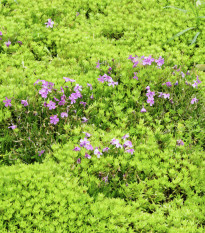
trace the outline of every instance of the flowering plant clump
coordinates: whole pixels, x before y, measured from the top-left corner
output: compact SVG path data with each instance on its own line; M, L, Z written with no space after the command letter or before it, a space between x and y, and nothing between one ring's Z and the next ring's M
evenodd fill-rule
M66 142L67 138L72 135L72 128L79 124L90 124L94 123L100 126L102 121L104 129L109 129L109 120L116 124L121 126L126 125L125 120L122 124L116 117L127 119L132 129L135 127L139 117L144 116L147 121L150 113L158 119L163 117L169 112L169 117L164 117L164 123L170 121L170 118L176 119L176 123L179 118L176 114L181 114L181 108L186 109L184 115L187 119L194 108L201 112L201 100L198 91L202 82L197 74L196 80L192 81L194 75L189 72L184 72L175 65L174 70L167 80L164 78L161 80L142 78L149 69L163 71L164 67L164 60L161 56L155 60L151 55L147 57L141 56L140 61L136 55L134 58L131 54L128 59L133 63L134 75L138 78L129 77L132 81L132 86L119 75L119 71L116 63L112 60L113 64L104 68L98 60L97 67L102 74L98 80L100 84L108 83L106 92L108 96L99 95L99 91L93 89L93 84L87 83L87 90L84 90L83 86L79 84L73 79L67 77L63 77L65 86L61 86L60 90L54 89L55 84L51 82L39 79L33 84L37 94L37 100L35 104L32 102L32 98L28 98L20 100L23 111L14 110L16 104L13 99L6 96L3 102L5 107L11 110L14 117L7 124L7 129L10 128L9 134L12 139L9 143L3 145L3 151L13 151L17 158L17 154L21 154L22 158L25 162L41 161L47 152L51 150L51 144L58 142ZM104 101L105 97L107 100L112 90L110 86L117 88L118 92L122 89L123 83L129 94L132 90L132 95L123 96L123 92L114 99L116 100ZM124 148L126 153L133 153L134 151L129 141L121 145L118 140L113 139L111 144L120 149ZM100 158L104 151L100 151L98 147L94 149L89 143L84 145L88 150L93 150L94 155ZM94 92L90 97L91 91L95 92L95 101L100 101L100 105L105 107L103 109L96 110L92 108ZM123 103L116 105L117 98L124 99ZM137 93L138 98L136 98L137 106L133 101L133 96ZM91 159L93 156L88 153L83 157ZM39 149L46 151L39 157ZM131 103L132 108L126 105L126 102ZM131 110L133 115L125 113ZM100 118L96 118L96 114L99 114ZM142 92L136 92L141 88ZM108 120L104 114L105 110ZM109 117L113 111L112 118ZM71 128L68 131L68 124ZM24 148L28 148L25 153ZM82 161L82 157L78 162ZM11 128L15 133L12 133ZM106 70L108 74L105 74Z

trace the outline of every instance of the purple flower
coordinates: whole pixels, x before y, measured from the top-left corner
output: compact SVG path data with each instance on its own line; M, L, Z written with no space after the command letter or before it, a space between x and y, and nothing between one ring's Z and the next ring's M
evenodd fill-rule
M9 127L8 128L14 129L18 127L15 125L13 125Z
M175 81L177 82L173 85L178 85L178 81Z
M91 156L87 153L85 153L85 158L91 159Z
M22 42L20 41L18 41L16 42L22 45Z
M3 35L1 31L0 32L0 36L2 36Z
M193 87L196 88L194 87L198 88L198 84L195 80L194 84L192 84Z
M5 43L8 48L9 47L11 43L10 41L6 42Z
M23 106L28 106L28 104L27 100L21 100L21 104L25 105Z
M107 147L102 150L103 152L107 152L110 148Z
M79 103L84 105L84 107L85 107L87 103L85 102L80 101L82 102Z
M112 66L111 68L110 66L108 70L111 71L112 70Z
M154 103L154 98L153 97L149 97L147 100L147 103L151 103L150 104L151 107Z
M182 78L186 77L185 76L185 75L182 71L181 74Z
M41 150L43 151L40 151L38 155L41 156L45 151L46 150Z
M96 154L98 159L99 158L101 157L99 156L103 154L97 149L95 149L94 152L95 156Z
M105 81L103 77L99 75L101 77L97 79L99 80L98 81L102 83L104 83L104 81Z
M135 149L129 149L125 151L125 152L133 154L134 150Z
M50 119L50 123L56 125L59 121L59 117L58 119L57 115L53 115L55 116L51 116Z
M67 78L68 77L63 77L64 80L65 78L65 82L69 82L70 80L71 84L73 82L77 82L73 79Z
M83 147L87 149L87 150L91 150L92 152L93 148L91 144L87 144Z
M171 82L167 82L165 83L167 87L172 87L172 86Z
M114 138L113 138L110 143L110 144L114 145L119 143L119 140Z
M177 145L180 146L180 145L183 146L184 144L184 142L180 139L181 140L177 140Z
M81 13L78 12L76 12L76 16L77 16Z
M54 100L58 102L59 100L59 98L58 100L55 96L54 99Z
M60 88L62 93L64 93L64 89L62 87Z
M105 181L105 183L108 182L108 176L106 176L102 178L102 181Z
M87 86L91 87L90 88L91 91L93 89L91 84L87 83Z
M124 140L129 137L129 134L127 134L123 136L122 139L124 139Z
M81 159L79 158L78 157L77 164L80 164L81 163Z
M162 98L163 96L163 92L159 92L159 96L158 97Z
M148 86L147 85L146 90L150 90L150 87Z
M61 106L63 106L65 104L65 100L61 100L61 102L60 100L58 104Z
M5 103L5 107L12 106L11 103L11 99L9 99L6 97L4 98L7 99L2 101Z
M82 86L81 86L78 84L77 83L74 89L75 92L79 91L78 90L82 91Z
M82 149L80 147L76 147L72 150L75 151L80 151Z
M197 103L198 101L198 99L196 97L191 100L191 104Z
M136 74L137 76L137 72L134 72L134 77L132 78L138 80L138 76L137 78Z
M188 70L186 74L186 75L190 75L190 71Z
M91 143L87 140L86 136L85 138L80 140L80 146L83 147L86 145L90 144Z
M159 60L155 59L155 63L156 62L158 66L162 66L164 64L164 60L161 56L157 59Z
M113 86L118 85L118 82L109 82L108 85L109 86L113 85L111 86L115 87Z
M133 60L135 58L131 56L133 55L129 55L128 59Z
M170 94L168 93L169 94L163 93L163 95L164 99L168 98L169 99L170 98Z
M98 59L98 62L95 64L97 64L96 68L100 68L100 66L101 62L100 64Z
M119 143L117 143L116 146L116 148L123 148L123 146Z
M153 98L154 95L155 97L155 92L151 92L149 89L146 95L148 98Z
M68 117L68 114L66 112L62 112L61 114L61 118Z
M127 141L122 145L125 147L133 147L132 142L131 141Z
M141 110L142 113L146 112L146 109L143 107Z
M200 84L201 82L198 78L198 74L197 76L197 83Z
M56 107L56 103L52 101L50 101L47 105L47 106L49 109L50 110L57 108Z
M87 137L91 137L92 135L88 133L84 132L82 133L85 133L86 138Z
M82 123L85 123L89 120L85 117L81 118L83 119Z
M151 64L154 60L154 58L151 58L151 56L147 57L145 57L143 61L143 65L151 65Z
M48 93L48 89L42 88L44 89L39 90L39 94L43 97L41 98L47 98Z
M93 93L90 97L90 99L93 99Z
M47 29L48 27L53 28L54 23L55 22L50 19L49 18L47 23L44 23L47 25Z

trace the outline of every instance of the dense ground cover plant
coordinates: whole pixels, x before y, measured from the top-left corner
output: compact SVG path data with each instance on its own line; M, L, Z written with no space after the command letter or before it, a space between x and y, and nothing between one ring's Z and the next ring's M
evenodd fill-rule
M34 84L36 91L35 99L33 101L21 100L21 106L18 98L15 104L7 96L3 102L6 108L11 108L11 117L4 122L5 128L5 137L1 139L1 153L11 152L16 154L14 158L18 159L18 155L24 162L29 163L35 161L41 161L42 155L45 151L51 145L59 140L63 143L70 139L71 134L66 134L66 127L72 129L80 124L80 118L82 123L94 124L105 130L108 129L111 122L125 129L129 127L131 134L138 123L141 115L151 114L153 119L162 121L162 125L171 122L168 129L169 135L178 136L176 128L180 117L185 122L193 117L198 123L199 127L203 125L204 119L204 100L200 96L201 82L198 76L193 80L194 75L188 71L184 73L175 66L171 75L161 67L165 63L163 58L155 59L151 57L141 57L142 61L142 66L140 70L137 67L139 63L136 57L129 56L129 57L133 64L133 72L134 77L130 77L132 73L129 65L123 72L117 69L117 64L112 60L113 65L106 64L103 68L98 60L96 68L102 73L106 72L106 68L108 74L100 75L98 86L102 83L104 92L99 88L93 88L92 84L87 83L86 91L81 93L83 87L78 84L73 84L77 81L64 76L64 85L61 86L59 91L54 88L54 83L43 80L37 80ZM161 149L168 145L169 141L161 139L159 132L156 129L156 138L159 140ZM156 128L149 119L145 118L145 124ZM204 148L203 137L197 143ZM124 99L124 103L119 103L120 99ZM128 75L123 73L129 69ZM189 140L189 146L193 141ZM138 72L134 72L136 68ZM148 76L150 72L152 76Z
M205 141L204 118L205 114L204 73L197 71L193 65L204 64L204 30L204 19L197 20L197 27L201 32L196 41L188 48L189 40L197 33L191 30L167 45L162 44L169 38L186 27L193 27L193 15L176 15L175 11L163 9L169 4L181 9L187 9L186 1L133 1L127 0L119 1L95 0L58 1L46 2L42 0L32 1L17 1L7 0L0 3L1 16L0 35L0 188L0 229L4 232L139 232L204 232L204 166L203 162ZM200 14L205 15L204 8L200 7Z

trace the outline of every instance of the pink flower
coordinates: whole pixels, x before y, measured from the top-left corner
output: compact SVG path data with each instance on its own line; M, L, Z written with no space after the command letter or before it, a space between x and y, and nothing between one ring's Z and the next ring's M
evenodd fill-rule
M59 121L59 117L58 119L57 115L53 115L55 116L51 116L50 119L50 123L56 125Z
M62 112L61 114L61 118L68 117L68 114L66 112Z
M103 149L103 152L106 152L110 149L107 147Z
M157 59L159 60L155 59L155 63L156 62L158 66L162 66L164 64L164 60L161 56Z
M145 111L146 113L146 109L143 107L140 112L144 113Z
M9 47L11 43L10 41L6 42L5 43L8 48Z
M91 91L92 89L92 85L88 83L87 82L87 86L91 87L90 88Z
M47 106L49 109L50 110L57 108L56 107L56 103L52 101L50 101L47 105Z
M103 77L99 75L101 77L97 79L99 80L98 81L102 83L104 83L104 81L105 81Z
M85 158L91 159L91 156L87 153L85 153Z
M23 106L28 106L28 104L27 100L21 100L21 104L25 105Z
M191 104L197 103L198 101L198 99L196 97L191 100Z
M154 98L153 97L149 97L147 100L147 103L151 103L150 104L151 107L154 103Z
M133 147L132 142L131 141L127 141L122 145L125 147Z
M183 146L184 144L184 142L180 139L181 140L177 140L177 145L180 146L180 145Z
M124 140L129 137L129 134L127 134L123 136L122 139L124 139Z
M129 149L125 151L125 152L133 154L134 150L135 149Z
M63 77L63 80L64 78L66 82L69 82L70 80L71 83L76 81L74 79L66 78L68 77Z
M82 123L85 123L89 120L85 117L81 118L83 119Z
M2 101L5 103L5 107L12 106L11 103L11 99L9 99L6 97L4 98L7 99Z
M82 149L80 147L76 147L72 150L75 151L80 151Z
M41 156L45 151L46 150L41 150L43 151L40 151L38 155Z
M47 25L47 29L48 27L53 28L54 22L50 19L49 18L47 23L44 23Z
M77 164L80 164L81 163L81 159L80 158L77 160Z
M8 128L14 129L18 127L15 125L13 125L9 127Z
M138 80L137 73L138 72L134 72L134 77L132 78Z

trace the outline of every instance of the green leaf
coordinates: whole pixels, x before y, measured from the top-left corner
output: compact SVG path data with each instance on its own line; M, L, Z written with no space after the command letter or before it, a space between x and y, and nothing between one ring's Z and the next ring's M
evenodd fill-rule
M198 36L199 36L200 32L197 32L190 45L194 44L195 43Z
M175 6L167 6L162 8L173 8L186 13L189 11L187 10L186 10L174 7Z
M176 38L177 37L178 37L190 30L196 28L194 27L190 27L192 28L188 28L178 33L171 38L165 43L167 43Z

